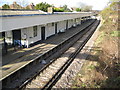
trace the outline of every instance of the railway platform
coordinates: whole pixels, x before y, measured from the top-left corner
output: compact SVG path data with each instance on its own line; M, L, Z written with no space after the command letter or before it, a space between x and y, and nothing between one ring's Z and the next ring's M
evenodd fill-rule
M69 38L74 34L81 31L82 30L86 27L90 25L93 21L94 20L89 20L91 21L87 21L80 25L74 28L71 28L67 30L66 31L65 33L61 33L54 36L50 37L46 40L45 40L42 42L41 42L38 44L29 48L27 48L21 49L17 51L13 51L2 57L2 60L3 64L0 68L0 70L2 73L2 77L0 77L0 81L7 77L18 70L34 60L37 57L41 57L39 56L45 55L43 54L49 51L57 46L62 42Z

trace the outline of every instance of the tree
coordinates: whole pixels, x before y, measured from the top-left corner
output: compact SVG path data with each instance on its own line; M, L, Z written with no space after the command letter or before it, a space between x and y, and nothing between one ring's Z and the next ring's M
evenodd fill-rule
M118 5L120 5L120 2L111 2L110 5L109 5L103 10L102 10L100 14L101 14L103 19L106 20L110 18L107 16L116 15L118 14Z
M52 10L55 12L64 12L64 9L62 8L56 8L56 7Z
M63 7L61 7L64 11L65 12L71 12L71 11L68 7L67 5L63 5Z
M46 3L42 2L38 4L36 4L35 9L40 10L47 12L48 7L49 7L53 6L49 4L45 2Z
M110 3L115 2L120 2L120 0L110 0Z
M65 5L62 7L64 10L65 11L67 11L67 5Z
M2 9L10 9L10 6L8 4L4 4L2 7Z
M77 7L81 9L81 11L88 12L92 10L92 6L84 4L85 3L80 2L78 4L77 2Z
M80 8L76 8L76 11L79 12L82 10Z
M117 11L120 4L120 2L117 2L117 0L112 2L111 2L110 6L109 6L111 10L116 11Z

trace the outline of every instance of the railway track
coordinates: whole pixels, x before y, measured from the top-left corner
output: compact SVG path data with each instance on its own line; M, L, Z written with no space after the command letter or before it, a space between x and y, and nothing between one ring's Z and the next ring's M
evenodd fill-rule
M55 58L49 63L33 76L27 80L21 85L18 87L16 88L20 89L33 88L51 89L52 87L59 79L64 72L74 59L76 56L81 50L90 38L94 32L96 28L99 23L99 21L95 21L93 24L88 27L85 31L81 31L81 36L76 37L78 38L78 39L75 44L72 45L68 50L63 53L59 57ZM84 41L81 41L81 38L84 38Z
M27 82L29 78L32 78L30 77L35 75L33 74L40 72L42 67L43 69L45 65L42 64L41 61L44 60L48 63L45 64L49 65L47 64L50 63L50 62L55 60L57 58L63 53L71 46L80 38L82 37L82 33L87 30L84 30L89 27L95 22L94 18L93 20L88 20L91 22L87 24L86 27L81 28L80 30L72 35L71 36L71 37L63 39L65 40L63 41L55 47L48 51L47 51L41 55L38 56L31 60L30 61L30 62L22 66L16 70L12 72L6 77L2 78L3 88L15 88L21 86L21 84L25 82L26 80Z

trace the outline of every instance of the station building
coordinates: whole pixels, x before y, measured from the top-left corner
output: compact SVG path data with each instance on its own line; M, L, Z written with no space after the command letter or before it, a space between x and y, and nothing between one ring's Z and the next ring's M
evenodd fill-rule
M75 26L80 25L83 19L85 20L89 18L94 15L94 13L88 12L78 12L80 13L74 12L65 12L61 13L55 12L57 13L48 13L41 11L37 11L33 10L29 11L28 10L24 11L20 10L1 10L2 14L1 16L0 14L0 23L1 21L0 30L1 40L3 41L2 45L4 48L7 43L7 47L13 47L15 45L19 45L17 46L21 47L23 46L28 48L29 47L33 44L37 42L45 40L51 36L55 35L59 33L64 32L70 28L73 27L77 27Z

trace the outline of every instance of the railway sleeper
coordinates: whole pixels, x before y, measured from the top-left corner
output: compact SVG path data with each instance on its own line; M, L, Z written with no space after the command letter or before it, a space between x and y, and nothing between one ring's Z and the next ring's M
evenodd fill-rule
M26 71L29 71L31 66L33 66L38 63L37 62L36 63L30 63L29 65L25 66L26 69ZM50 53L50 55L49 55L49 53L47 54L46 53L43 56L39 57L40 58L39 61L45 59L46 57L49 57L52 54ZM69 39L69 40L66 41L66 43L62 43L62 44L60 44L60 48L63 48L64 45L66 45L66 43L67 43L72 40L72 38ZM10 80L8 79L7 82L11 82L11 81L14 81L14 79L13 78L10 78ZM71 41L68 46L73 45L73 43ZM19 74L21 74L21 72L20 73L18 73L18 77L17 78L19 78L20 76ZM75 39L73 40L74 42L77 41ZM64 60L66 57L64 57ZM76 37L74 36L74 37ZM56 50L55 50L56 51ZM52 52L52 51L51 51ZM16 75L17 76L17 75Z

